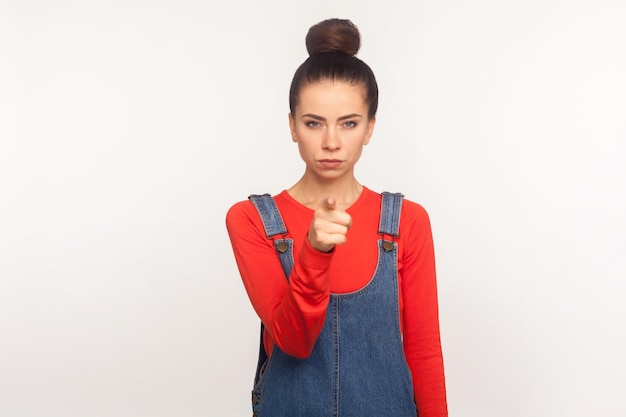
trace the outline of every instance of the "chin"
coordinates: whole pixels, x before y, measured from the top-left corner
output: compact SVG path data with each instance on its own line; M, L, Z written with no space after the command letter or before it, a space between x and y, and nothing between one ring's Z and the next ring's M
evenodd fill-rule
M344 170L326 170L321 172L317 171L316 174L320 179L329 180L334 180L342 178L350 174Z

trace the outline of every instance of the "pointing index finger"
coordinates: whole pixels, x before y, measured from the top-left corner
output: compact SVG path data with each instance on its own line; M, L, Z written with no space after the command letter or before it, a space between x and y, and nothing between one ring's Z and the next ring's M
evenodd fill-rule
M336 207L336 201L334 197L327 197L323 199L322 203L322 207L326 210L334 210Z

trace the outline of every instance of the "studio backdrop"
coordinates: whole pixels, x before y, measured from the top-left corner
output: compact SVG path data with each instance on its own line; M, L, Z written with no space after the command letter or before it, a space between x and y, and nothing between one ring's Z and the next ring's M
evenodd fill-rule
M442 339L451 417L624 416L626 254L626 4L623 0L339 1L296 2L292 1L15 1L0 0L0 413L3 417L191 417L251 415L250 394L258 346L258 322L241 283L223 221L229 206L253 193L278 193L296 182L305 168L287 130L288 90L294 70L307 57L303 38L311 25L330 17L350 18L362 32L362 48L358 56L371 66L379 81L380 101L376 130L356 170L357 179L375 191L396 191L423 205L430 214L436 249Z

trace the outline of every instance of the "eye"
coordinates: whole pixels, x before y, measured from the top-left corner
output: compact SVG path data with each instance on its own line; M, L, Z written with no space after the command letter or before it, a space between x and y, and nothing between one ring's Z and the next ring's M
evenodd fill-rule
M353 128L357 126L357 123L353 121L346 121L343 126L347 128Z
M310 120L312 121L308 121L304 124L307 124L305 125L312 128L316 128L321 126L320 123L314 120Z

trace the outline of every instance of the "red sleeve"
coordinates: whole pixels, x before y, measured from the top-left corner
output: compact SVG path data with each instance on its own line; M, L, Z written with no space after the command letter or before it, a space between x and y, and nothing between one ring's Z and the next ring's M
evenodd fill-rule
M323 326L330 294L328 272L332 254L320 252L311 247L307 239L300 245L289 280L286 279L272 241L266 238L260 216L251 202L244 201L234 205L229 211L226 218L226 224L236 260L242 280L253 307L278 346L286 353L297 358L304 358L310 355Z
M444 372L439 327L437 292L433 240L428 214L422 207L409 201L405 201L401 223L401 238L403 242L401 274L402 278L404 341L405 354L412 374L415 399L420 417L448 417Z

